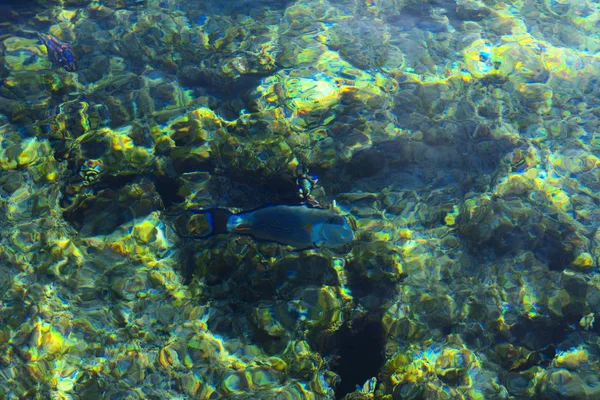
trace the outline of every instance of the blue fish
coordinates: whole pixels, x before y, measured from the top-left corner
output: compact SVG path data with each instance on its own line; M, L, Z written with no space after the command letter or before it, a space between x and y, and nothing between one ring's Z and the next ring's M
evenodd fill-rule
M187 222L188 226L187 230L192 232L198 231L197 226L203 226L201 234L193 235L191 237L205 237L216 234L231 233L251 236L258 240L270 241L292 246L297 249L303 249L315 247L340 248L354 241L354 233L347 219L328 209L310 207L306 205L275 205L261 208L252 211L237 213L232 213L227 210L219 208L214 208L202 210L187 210L197 216L202 217L204 221Z
M78 70L73 53L71 45L58 39L52 35L49 34L45 35L39 35L40 39L46 48L50 60L53 64L61 67L70 72L74 72Z

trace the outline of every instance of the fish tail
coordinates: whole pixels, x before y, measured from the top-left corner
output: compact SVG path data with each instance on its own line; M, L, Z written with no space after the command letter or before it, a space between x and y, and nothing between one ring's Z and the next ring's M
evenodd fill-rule
M164 214L170 217L175 217L171 223L172 228L179 237L194 239L201 238L206 238L217 234L228 233L228 220L233 214L226 209L218 208L210 208L208 209L188 209L183 211L171 213L164 212Z
M228 233L228 222L230 218L233 214L229 211L225 209L221 208L211 208L196 212L204 214L207 218L207 221L211 229L210 233L207 236L219 234Z

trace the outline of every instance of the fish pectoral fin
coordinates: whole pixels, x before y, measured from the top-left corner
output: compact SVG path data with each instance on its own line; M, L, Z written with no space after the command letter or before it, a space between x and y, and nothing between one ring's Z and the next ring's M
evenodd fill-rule
M252 229L250 225L248 224L240 224L236 226L235 225L234 232L243 233L249 233Z
M317 242L313 242L313 246L316 248L318 248L322 247L325 242L326 241L315 241Z

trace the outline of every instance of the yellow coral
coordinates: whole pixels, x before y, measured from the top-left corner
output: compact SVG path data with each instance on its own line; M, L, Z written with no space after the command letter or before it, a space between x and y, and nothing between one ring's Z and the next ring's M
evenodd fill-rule
M591 254L586 252L582 252L582 253L577 256L577 257L572 263L574 267L582 269L587 269L595 267L593 258Z
M578 347L579 348L574 348L564 352L559 353L554 360L554 365L559 368L565 368L571 370L576 370L580 368L584 363L588 363L588 352L582 348Z

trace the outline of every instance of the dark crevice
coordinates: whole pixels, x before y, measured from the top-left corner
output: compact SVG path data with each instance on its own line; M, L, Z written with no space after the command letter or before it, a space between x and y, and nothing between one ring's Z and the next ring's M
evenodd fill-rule
M155 179L155 187L157 192L161 198L164 208L167 209L175 204L183 202L185 198L180 192L181 185L181 181L170 178L159 177Z
M553 271L563 271L575 258L575 254L574 249L568 247L563 244L567 241L563 238L557 237L559 235L551 234L547 234L544 241L534 251L536 258L547 264L549 269Z
M369 379L378 375L385 361L383 354L385 342L385 335L384 328L380 320L366 317L353 320L351 327L346 324L336 332L332 339L330 352L338 357L332 368L340 377L341 381L336 387L336 399L341 399L347 394L355 391L357 386L361 386Z
M545 348L555 343L560 343L564 341L573 330L572 326L578 322L579 317L566 315L561 320L549 319L543 319L539 321L532 321L531 319L523 317L511 328L511 335L514 339L511 343L530 349L537 350Z

